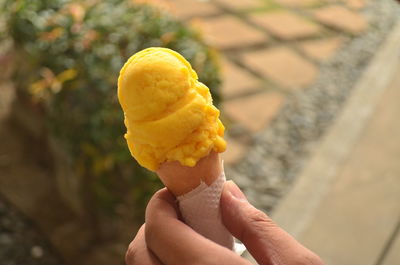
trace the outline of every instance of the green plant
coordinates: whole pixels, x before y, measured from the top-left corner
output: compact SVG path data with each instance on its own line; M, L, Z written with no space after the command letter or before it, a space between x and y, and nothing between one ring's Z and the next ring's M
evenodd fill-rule
M196 32L178 22L164 12L146 5L139 5L129 1L121 0L98 1L94 0L79 1L59 0L3 0L8 35L14 42L17 65L14 80L21 93L28 93L32 99L44 108L49 130L62 144L59 148L63 148L72 159L74 175L80 179L84 179L82 191L86 200L92 202L87 206L99 212L115 213L116 204L123 204L135 207L138 214L142 216L144 203L153 192L160 187L160 183L156 177L136 164L130 155L123 137L125 130L123 123L123 114L117 100L116 93L117 78L121 67L128 57L137 51L150 46L164 46L178 51L188 59L199 74L200 80L209 86L217 104L219 99L217 91L219 84L218 70L215 52L207 47Z

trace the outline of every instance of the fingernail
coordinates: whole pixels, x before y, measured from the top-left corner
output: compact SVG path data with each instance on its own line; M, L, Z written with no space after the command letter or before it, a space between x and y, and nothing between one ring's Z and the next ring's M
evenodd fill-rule
M247 199L243 192L240 189L234 182L230 180L231 181L226 181L228 182L224 185L227 185L228 190L233 197L242 201L246 201L247 203Z

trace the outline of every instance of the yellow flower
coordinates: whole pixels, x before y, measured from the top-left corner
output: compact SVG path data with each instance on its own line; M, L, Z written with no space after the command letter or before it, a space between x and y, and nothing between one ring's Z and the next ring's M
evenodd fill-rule
M174 32L166 32L168 33L164 33L161 37L162 38L160 38L164 45L166 45L171 42L175 40L176 38L176 33Z
M82 22L86 12L85 7L84 9L83 5L76 3L72 3L68 5L68 10L71 15L73 18L75 22Z
M41 79L31 84L29 88L29 91L32 95L37 96L41 95L47 87L47 82L43 79Z
M41 68L41 75L43 78L31 84L29 88L29 92L36 98L44 98L49 91L49 89L54 93L58 93L62 88L63 83L70 80L74 79L77 75L77 71L73 68L65 70L56 76L54 74L49 68Z
M75 69L71 68L64 71L57 75L56 79L61 83L63 83L70 80L74 79L77 75L77 71Z
M64 31L65 30L61 27L56 27L58 28L54 28L52 31L48 32L44 32L40 34L39 39L52 42L53 41L54 41L63 35Z

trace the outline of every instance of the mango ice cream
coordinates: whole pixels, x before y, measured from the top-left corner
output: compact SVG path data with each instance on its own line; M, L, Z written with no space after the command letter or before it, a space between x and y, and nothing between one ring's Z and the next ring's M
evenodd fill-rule
M202 158L206 156L212 151L223 152L227 146L223 138L224 127L219 118L219 111L212 103L212 99L208 87L198 81L198 77L188 61L178 53L166 48L148 48L133 55L125 64L121 70L118 82L118 98L123 109L127 131L125 135L130 152L140 165L152 171L156 171L163 162L179 161L181 165L192 167Z

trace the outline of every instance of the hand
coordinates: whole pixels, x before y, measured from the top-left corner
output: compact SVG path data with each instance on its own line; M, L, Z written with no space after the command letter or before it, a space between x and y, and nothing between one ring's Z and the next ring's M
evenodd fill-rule
M146 211L146 222L140 229L135 238L129 246L126 256L126 265L160 265L164 264L173 265L183 264L188 265L196 264L213 265L249 265L250 263L230 250L211 241L198 234L185 224L179 220L179 212L173 196L167 189L162 189L155 194L148 204ZM266 215L249 204L244 195L233 182L229 181L225 183L220 202L222 218L225 226L233 235L244 243L249 251L260 265L324 265L319 257L296 241L293 237L280 228Z

